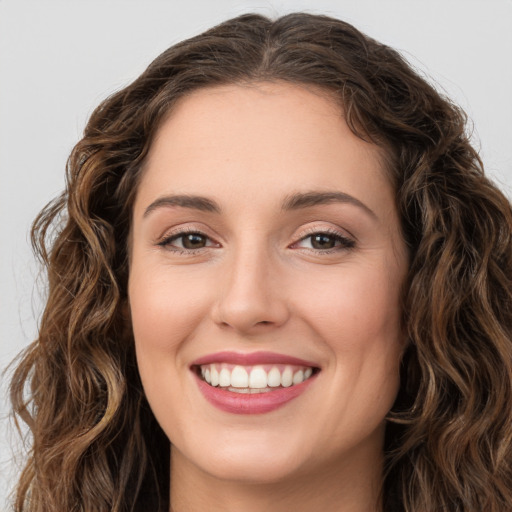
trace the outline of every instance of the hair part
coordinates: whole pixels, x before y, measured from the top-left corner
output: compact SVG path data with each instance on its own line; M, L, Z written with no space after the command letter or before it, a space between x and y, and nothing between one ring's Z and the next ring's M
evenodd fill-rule
M201 88L267 81L284 81L325 91L342 105L346 123L356 135L384 149L389 175L394 187L404 237L410 252L410 271L404 290L404 329L410 341L403 361L400 393L389 417L386 448L387 464L383 497L385 509L395 512L471 511L506 512L512 502L512 247L512 216L510 203L484 175L482 164L467 135L465 114L416 74L396 51L369 38L347 23L324 16L296 13L273 20L250 13L225 22L162 53L133 84L109 97L95 110L68 161L66 191L40 213L33 225L32 242L48 273L48 300L41 320L38 338L26 351L10 385L14 413L30 427L34 443L17 488L16 512L83 511L166 511L169 507L169 443L154 417L145 398L136 365L133 338L126 316L129 257L127 246L134 198L150 145L163 119L180 99Z

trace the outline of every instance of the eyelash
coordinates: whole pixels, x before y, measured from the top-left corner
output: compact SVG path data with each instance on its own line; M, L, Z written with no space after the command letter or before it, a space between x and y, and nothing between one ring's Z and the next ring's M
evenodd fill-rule
M299 240L291 245L293 246L315 235L326 235L335 239L335 243L340 242L339 246L334 248L322 250L323 249L306 249L322 255L335 253L335 252L351 250L356 246L355 241L343 235L336 230L327 228L328 229L310 229L303 234ZM168 235L158 242L157 245L178 254L193 255L210 247L203 247L195 249L184 249L172 246L171 242L191 234L197 235L209 239L211 238L207 235L200 231L192 228L187 228Z
M162 240L159 241L157 245L178 254L184 254L191 255L195 254L200 251L204 250L206 247L195 249L184 249L177 247L171 246L171 242L174 240L185 237L187 235L193 234L209 239L207 235L198 230L191 228L186 228L165 236Z
M340 251L344 251L352 249L355 247L355 241L352 239L345 236L336 230L330 228L324 229L320 229L310 228L304 233L298 241L293 244L293 246L315 235L326 235L334 239L335 243L338 242L341 244L337 247L329 249L307 249L324 255L335 253Z

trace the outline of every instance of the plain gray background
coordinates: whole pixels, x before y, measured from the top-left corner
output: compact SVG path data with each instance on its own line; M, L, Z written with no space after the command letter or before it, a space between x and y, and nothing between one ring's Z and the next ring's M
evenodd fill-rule
M68 0L54 1L0 0L0 368L4 368L11 359L36 336L37 319L41 312L41 293L35 284L38 273L28 242L29 225L41 207L62 189L65 161L72 147L80 137L87 117L102 99L130 82L162 51L175 42L200 32L230 17L252 11L274 16L297 10L333 15L352 23L371 36L400 50L412 64L437 83L439 87L465 109L474 123L474 140L490 173L511 198L512 190L512 0L345 0L262 1L194 0L183 1L131 0ZM7 487L18 469L12 458L20 449L7 419L6 373L0 385L0 510L7 510Z

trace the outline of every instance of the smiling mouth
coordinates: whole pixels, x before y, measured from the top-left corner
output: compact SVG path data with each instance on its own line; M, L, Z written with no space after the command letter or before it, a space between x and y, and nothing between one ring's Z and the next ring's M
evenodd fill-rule
M307 366L278 364L243 366L225 363L212 363L208 364L198 365L193 367L198 377L212 387L242 394L255 394L266 393L295 386L309 379L321 370L318 368Z

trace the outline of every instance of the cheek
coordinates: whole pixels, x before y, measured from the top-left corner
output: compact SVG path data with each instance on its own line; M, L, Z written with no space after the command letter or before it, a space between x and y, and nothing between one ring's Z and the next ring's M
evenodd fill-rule
M337 275L322 279L311 275L295 296L300 305L302 318L307 320L308 326L329 350L330 356L326 364L334 379L331 389L333 403L338 404L341 411L352 410L353 419L367 420L372 414L384 416L392 405L399 386L399 368L404 338L401 331L400 284L399 276L391 276L379 266L366 266L362 268L341 269Z
M187 344L207 314L210 299L206 293L209 288L182 272L164 272L162 268L154 269L139 265L136 260L132 265L129 282L129 296L130 310L138 368L146 397L157 420L169 436L183 430L182 417L179 412L186 409L186 384L188 380L188 366L184 360L182 347Z
M183 272L166 273L162 271L154 272L145 267L141 272L134 263L130 277L129 294L131 317L139 371L147 392L149 392L153 382L159 379L172 380L176 378L176 370L183 367L180 348L188 341L191 335L206 318L210 299L207 292L210 287L203 280L198 282Z
M324 332L324 337L334 343L335 347L344 350L357 352L382 339L398 340L400 329L400 278L391 276L379 267L366 266L360 268L340 269L324 275L311 275L305 278L294 294L296 307L301 309L303 318L307 318L310 324L318 331Z
M139 273L135 267L130 275L129 292L131 313L135 339L143 343L150 342L163 349L173 344L173 340L178 340L192 328L198 324L198 320L203 316L208 300L207 294L208 286L205 282L200 283L192 281L185 273L175 272L152 272L146 269Z

